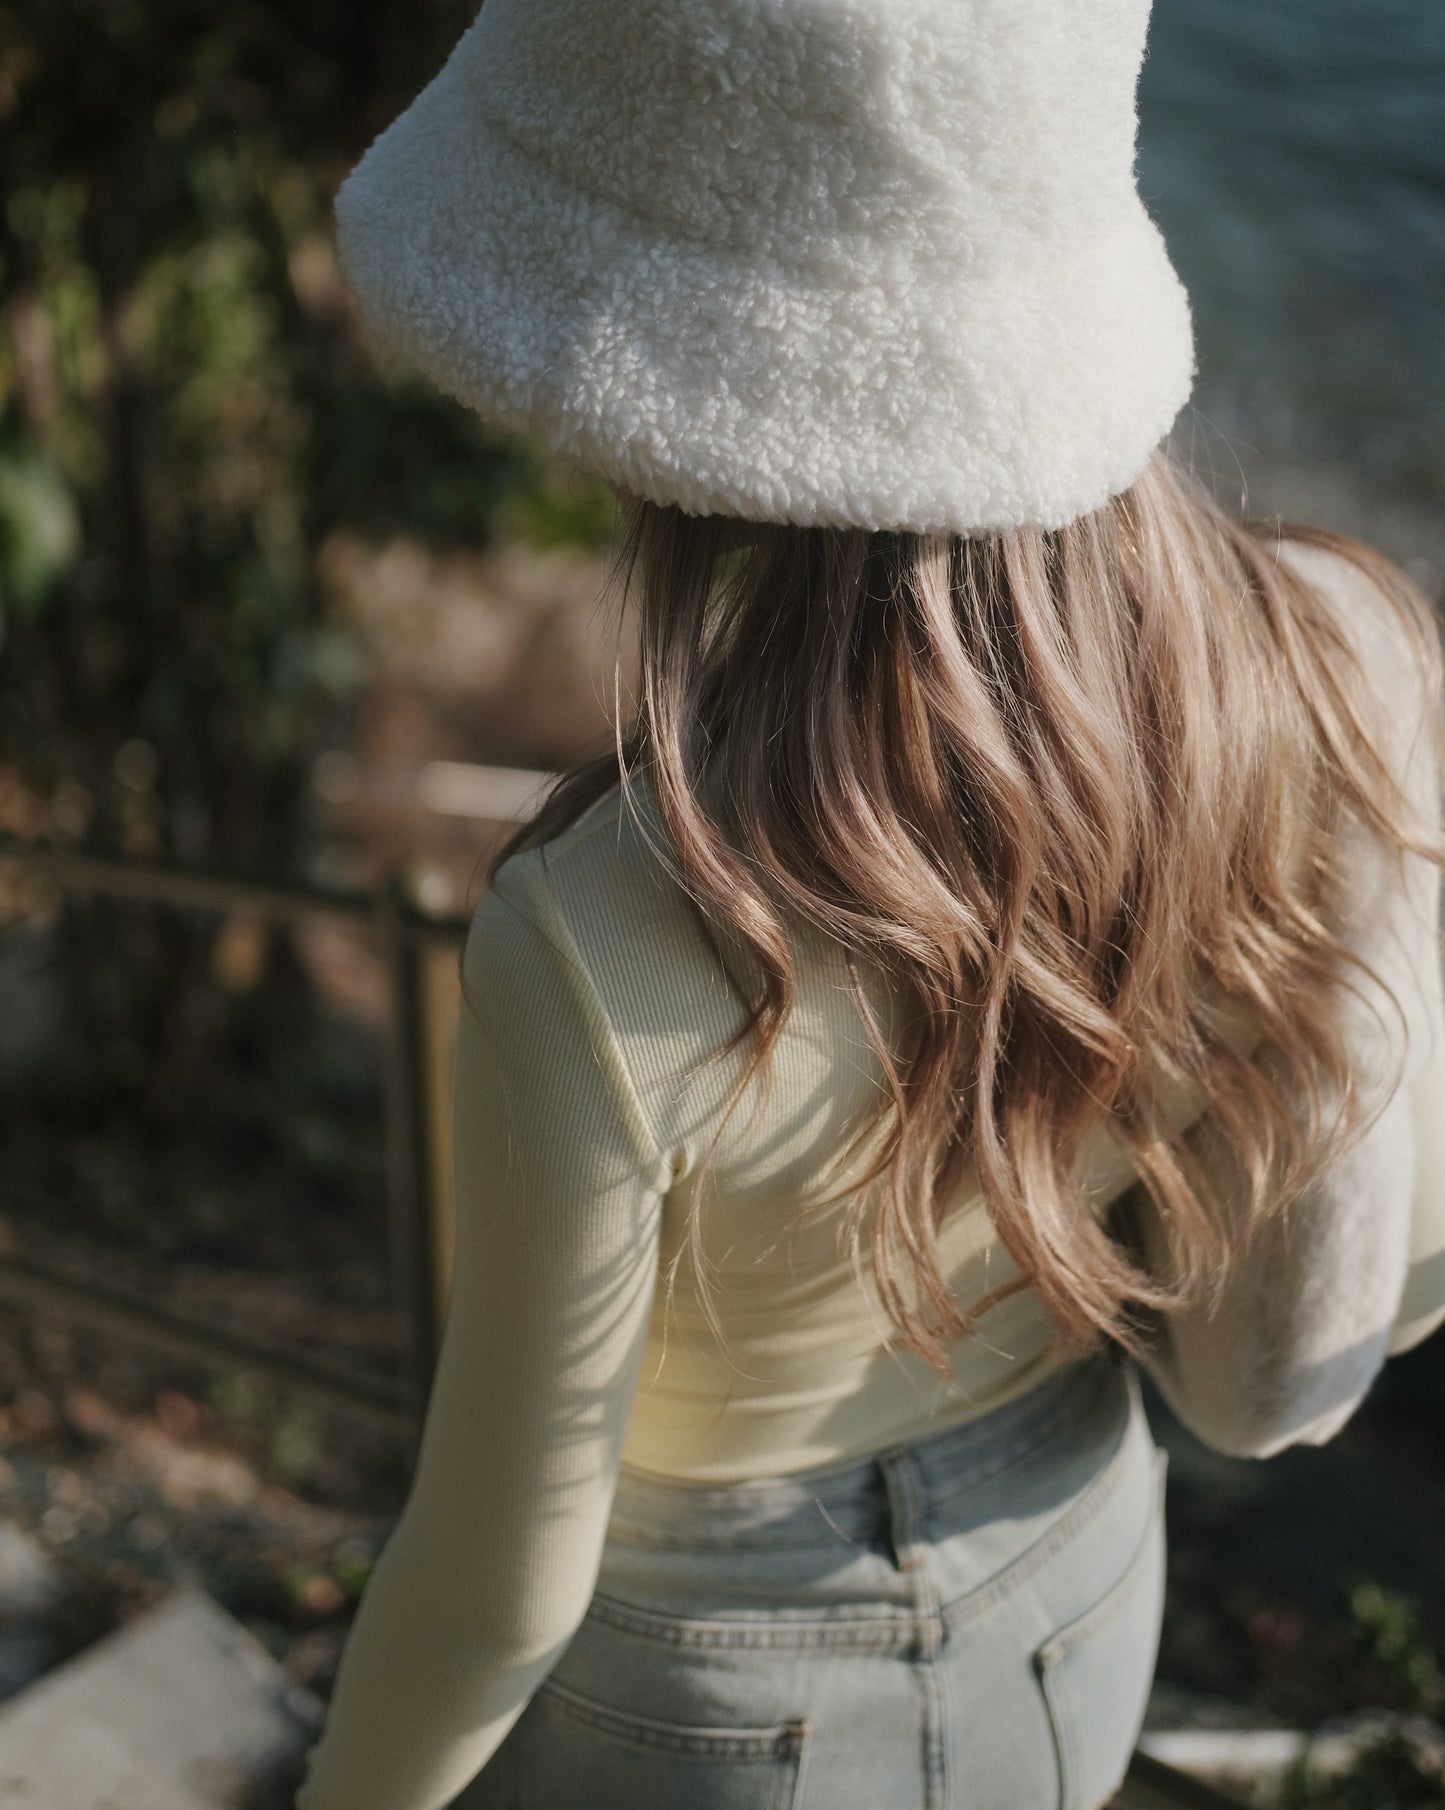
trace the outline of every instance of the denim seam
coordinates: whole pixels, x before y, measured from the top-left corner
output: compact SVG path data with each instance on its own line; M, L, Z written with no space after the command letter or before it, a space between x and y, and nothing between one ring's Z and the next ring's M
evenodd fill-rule
M979 1472L931 1497L931 1507L936 1511L983 1484L993 1482L1023 1462L1054 1435L1061 1424L1071 1418L1071 1413L1077 1411L1076 1391L1068 1391L1039 1420L1021 1431L1015 1441L1003 1446L998 1463L991 1469Z
M880 1459L887 1483L892 1522L891 1541L899 1569L908 1576L913 1603L914 1633L910 1656L922 1706L920 1721L920 1764L924 1784L925 1810L946 1810L950 1787L945 1724L946 1706L935 1662L944 1633L936 1582L928 1562L928 1530L930 1506L918 1458L906 1450L893 1452Z
M674 1551L732 1551L740 1548L774 1550L828 1550L834 1543L855 1544L861 1539L877 1537L886 1529L886 1521L879 1518L850 1533L834 1532L833 1539L813 1537L788 1539L772 1537L767 1528L760 1529L754 1538L731 1534L712 1543L701 1541L694 1535L672 1539L650 1535L634 1535L625 1528L609 1527L607 1537L619 1545L642 1549L653 1548Z
M537 1694L549 1700L558 1711L583 1724L632 1745L698 1755L711 1755L744 1761L765 1761L797 1758L811 1729L804 1718L795 1718L769 1729L727 1729L674 1725L612 1709L549 1679L544 1681Z
M1128 1605L1146 1577L1146 1562L1162 1530L1162 1511L1166 1462L1162 1453L1156 1450L1153 1482L1154 1500L1143 1534L1119 1577L1099 1601L1059 1629L1035 1650L1034 1665L1042 1690L1057 1751L1062 1802L1066 1810L1070 1810L1077 1798L1076 1781L1079 1762L1078 1722L1060 1695L1059 1667L1083 1640L1104 1628Z
M1106 1626L1125 1606L1145 1576L1145 1562L1158 1527L1163 1485L1163 1466L1156 1461L1154 1482L1155 1502L1142 1536L1119 1577L1092 1608L1086 1610L1047 1640L1039 1649L1039 1661L1046 1668L1065 1658L1079 1642Z
M910 1612L902 1610L884 1611L874 1617L853 1616L846 1620L821 1617L728 1623L665 1617L594 1595L588 1616L636 1636L670 1646L702 1648L809 1649L829 1646L902 1650L914 1643L915 1633Z
M1132 1414L1125 1422L1116 1447L1102 1472L1089 1484L1081 1497L1033 1544L1006 1565L993 1579L943 1606L941 1613L946 1630L952 1630L992 1608L995 1603L1040 1569L1099 1512L1119 1487L1127 1467L1130 1432L1134 1424Z
M1135 1589L1142 1583L1145 1572L1144 1564L1153 1536L1153 1517L1120 1577L1097 1604L1043 1644L1039 1651L1040 1662L1047 1668L1066 1658L1080 1642L1108 1625L1130 1600Z

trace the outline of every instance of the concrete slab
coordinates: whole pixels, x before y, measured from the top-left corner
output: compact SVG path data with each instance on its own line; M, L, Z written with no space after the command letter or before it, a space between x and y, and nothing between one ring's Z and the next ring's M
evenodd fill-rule
M58 1657L55 1620L65 1595L65 1577L39 1544L13 1523L0 1521L0 1701L14 1695L49 1670Z
M266 1800L269 1784L295 1772L299 1755L314 1739L323 1714L317 1701L295 1687L255 1639L203 1592L180 1590L156 1611L93 1646L0 1709L0 1808L24 1810L244 1810Z

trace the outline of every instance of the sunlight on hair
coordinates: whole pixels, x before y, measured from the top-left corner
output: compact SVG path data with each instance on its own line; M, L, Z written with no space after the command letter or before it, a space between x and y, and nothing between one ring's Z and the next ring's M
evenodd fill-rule
M887 1077L878 1115L851 1147L870 1153L839 1230L857 1266L870 1261L881 1300L904 1345L946 1375L948 1353L998 1297L961 1311L941 1274L937 1229L969 1165L1003 1244L1072 1343L1111 1338L1135 1352L1152 1316L1217 1291L1253 1233L1366 1129L1371 1114L1338 1015L1352 966L1339 936L1349 885L1340 831L1347 822L1391 851L1445 860L1436 824L1416 821L1385 757L1387 726L1340 619L1281 551L1285 543L1327 549L1365 575L1439 702L1440 644L1429 606L1380 554L1322 530L1240 525L1159 453L1128 492L1065 528L966 537L744 523L626 498L615 586L639 605L642 692L612 754L568 777L496 858L549 840L613 785L650 781L669 840L658 852L694 901L747 1005L751 1059L737 1097L764 1072L795 998L794 927L811 924L848 951L856 1001ZM1118 1221L1093 1210L1078 1179L1087 1139L1115 1139L1169 1228L1169 1273L1145 1270ZM1239 1150L1248 1198L1217 1200L1164 1104L1192 1096ZM871 963L908 1001L908 1037L889 1047L857 977ZM697 1188L685 1248L701 1265Z

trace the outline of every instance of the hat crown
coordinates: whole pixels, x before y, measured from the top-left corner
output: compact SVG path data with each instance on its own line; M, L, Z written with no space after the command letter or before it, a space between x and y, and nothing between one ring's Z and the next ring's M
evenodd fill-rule
M655 502L761 520L961 532L1064 523L1130 485L1188 397L1194 356L1188 301L1134 185L1135 95L1149 0L488 0L443 70L370 148L336 197L341 262L376 334L493 422L537 434L551 450Z
M1053 254L1061 231L1078 238L1108 231L1133 189L1136 83L1147 31L1149 0L487 0L459 58L474 76L474 102L490 128L581 192L675 238L794 261L802 222L812 245L826 243L835 260L846 256L849 235L888 235L925 256L931 245L960 273L996 254L1015 260L1031 238Z

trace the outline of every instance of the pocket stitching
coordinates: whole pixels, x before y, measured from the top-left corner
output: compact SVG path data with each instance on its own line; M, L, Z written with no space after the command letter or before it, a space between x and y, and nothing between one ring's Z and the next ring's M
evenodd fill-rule
M806 1717L798 1717L768 1728L744 1729L720 1729L669 1723L606 1706L549 1679L540 1686L536 1694L554 1704L559 1711L605 1735L634 1746L745 1761L800 1760L812 1727Z
M1096 1605L1068 1624L1040 1647L1037 1658L1043 1667L1049 1668L1068 1656L1080 1642L1102 1629L1127 1605L1146 1571L1144 1563L1153 1535L1152 1523L1124 1573Z

